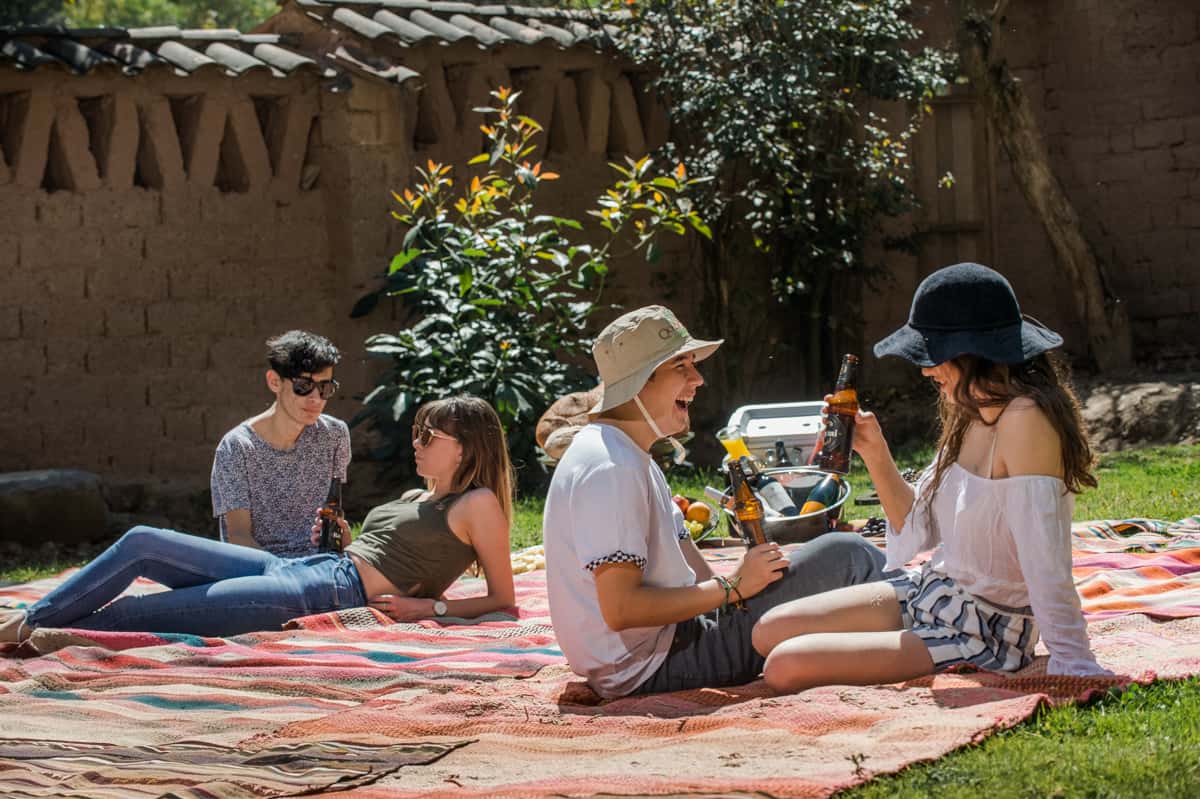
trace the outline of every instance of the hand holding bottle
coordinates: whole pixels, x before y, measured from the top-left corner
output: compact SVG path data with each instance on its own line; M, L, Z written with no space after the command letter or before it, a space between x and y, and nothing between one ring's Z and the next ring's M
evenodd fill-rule
M860 408L856 414L855 433L852 447L869 467L870 463L881 456L891 453L876 415L869 411L864 411ZM824 399L826 403L830 402L832 395L826 395ZM827 410L823 409L821 414L825 414Z
M781 580L789 562L776 542L768 542L747 549L735 574L740 580L738 590L743 598L747 599L759 593L772 583Z
M315 546L319 546L321 541L323 515L321 513L322 507L318 507L313 526L310 530L310 541ZM336 516L338 527L341 529L342 541L347 543L351 541L351 529L349 524L343 516Z
M812 460L813 464L823 471L844 474L849 472L858 410L857 386L859 363L858 357L852 354L846 354L843 359L833 393L826 396L823 411L824 422L820 439L820 444Z

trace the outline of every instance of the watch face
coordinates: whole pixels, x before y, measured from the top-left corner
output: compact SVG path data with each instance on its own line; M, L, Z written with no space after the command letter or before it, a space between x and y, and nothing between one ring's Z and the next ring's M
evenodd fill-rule
M447 612L447 606L445 602L440 600L434 601L433 607L435 615L440 616L444 616Z

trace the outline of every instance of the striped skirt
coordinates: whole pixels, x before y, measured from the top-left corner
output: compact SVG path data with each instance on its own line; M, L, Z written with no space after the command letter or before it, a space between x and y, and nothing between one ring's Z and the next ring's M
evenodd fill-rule
M1030 607L1010 608L994 605L965 591L953 579L927 567L906 572L887 581L893 585L900 605L903 625L923 639L928 648L936 670L967 664L990 671L1011 672L1030 664L1039 635Z

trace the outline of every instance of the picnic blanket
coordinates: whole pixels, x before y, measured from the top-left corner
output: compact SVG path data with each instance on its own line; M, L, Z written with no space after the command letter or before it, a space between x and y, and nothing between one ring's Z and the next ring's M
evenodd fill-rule
M984 673L941 674L898 685L818 688L793 696L772 696L760 682L733 689L693 691L601 702L566 666L549 625L543 571L517 575L519 610L475 624L395 624L365 609L297 619L288 630L220 639L173 635L39 631L31 645L0 663L0 796L45 796L70 791L89 796L282 796L342 789L351 798L462 795L529 796L603 793L763 792L778 796L820 796L943 754L1028 718L1041 704L1081 700L1116 683L1200 674L1200 517L1172 525L1143 521L1083 524L1074 531L1076 574L1098 659L1123 677L1118 681L1046 676L1044 657L1013 678ZM25 605L56 584L61 577L0 590L0 604ZM713 553L717 570L731 569L737 552ZM465 580L451 591L469 594L477 585Z

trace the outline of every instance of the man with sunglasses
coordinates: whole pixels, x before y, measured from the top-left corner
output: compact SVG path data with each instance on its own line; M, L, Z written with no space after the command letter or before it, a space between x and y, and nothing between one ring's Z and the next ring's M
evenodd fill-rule
M316 509L325 501L332 477L345 481L351 455L349 429L343 421L323 413L326 403L339 388L332 369L340 359L340 351L326 338L306 331L292 330L268 340L266 383L275 400L267 410L237 425L224 436L216 449L211 478L213 513L220 521L221 541L264 549L280 557L299 557L315 553L309 532Z

